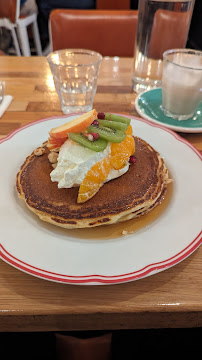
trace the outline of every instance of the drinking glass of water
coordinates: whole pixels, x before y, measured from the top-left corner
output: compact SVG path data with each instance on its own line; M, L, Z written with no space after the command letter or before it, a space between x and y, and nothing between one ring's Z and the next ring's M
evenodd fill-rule
M163 65L162 88L162 109L166 115L174 119L185 120L192 118L197 108L202 100L202 52L200 51L189 49L171 49L163 53Z
M5 89L5 82L4 81L0 81L0 104L3 102Z
M132 81L133 90L138 93L152 88L161 86L163 58L163 53L167 50L177 48L185 48L194 6L195 0L139 0L138 7L138 21L136 41L135 45L134 62Z
M99 69L102 57L99 53L90 50L78 49L67 49L65 50L61 50L50 53L47 57L48 62L53 76L54 84L60 100L63 113L82 112L89 112L93 107L93 102L97 87L97 80L99 72Z

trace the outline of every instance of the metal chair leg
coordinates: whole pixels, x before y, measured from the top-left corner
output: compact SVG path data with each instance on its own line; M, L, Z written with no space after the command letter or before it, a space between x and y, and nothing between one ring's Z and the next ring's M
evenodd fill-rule
M37 24L37 21L34 21L32 25L33 35L34 40L36 48L37 54L40 56L42 56L42 51L40 37Z
M23 55L28 57L31 56L29 40L27 31L27 27L18 25L17 28L17 30L20 41L22 52Z
M21 53L18 41L16 34L16 32L14 28L15 27L11 27L11 33L13 40L17 56L21 56Z

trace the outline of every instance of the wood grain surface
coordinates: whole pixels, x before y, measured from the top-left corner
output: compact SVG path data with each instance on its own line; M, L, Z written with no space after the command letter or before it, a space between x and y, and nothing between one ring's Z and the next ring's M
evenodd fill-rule
M202 249L201 247L185 260L173 267L155 275L136 281L119 285L97 286L77 286L54 283L33 277L14 268L1 260L0 265L0 331L53 331L86 330L127 329L198 327L202 326ZM0 79L6 81L6 93L14 97L10 106L0 119L0 139L13 130L29 122L48 117L62 114L58 97L55 90L52 78L46 59L42 57L0 57ZM105 58L102 63L94 105L97 111L116 112L138 116L134 106L136 95L131 88L131 80L133 59L115 59ZM179 134L192 143L198 150L202 151L202 134L184 134Z

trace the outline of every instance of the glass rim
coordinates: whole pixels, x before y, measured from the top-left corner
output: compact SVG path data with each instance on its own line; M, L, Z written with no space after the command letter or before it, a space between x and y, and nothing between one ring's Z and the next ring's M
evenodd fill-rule
M202 57L202 51L197 50L193 49L185 48L186 49L181 49L175 48L177 49L172 49L166 50L163 54L163 60L167 60L166 61L175 65L182 68L199 71L202 71L202 64L201 67L196 67L184 65L178 64L177 62L168 59L167 55L170 55L176 53L193 54Z
M65 67L73 67L71 68L78 67L85 67L99 64L102 60L102 58L103 58L101 54L95 51L87 49L71 48L69 49L63 49L54 51L48 54L46 58L48 62L58 66ZM52 60L53 55L60 54L64 54L62 53L77 54L92 56L96 55L98 59L87 64L77 64L73 65L69 64L58 64Z

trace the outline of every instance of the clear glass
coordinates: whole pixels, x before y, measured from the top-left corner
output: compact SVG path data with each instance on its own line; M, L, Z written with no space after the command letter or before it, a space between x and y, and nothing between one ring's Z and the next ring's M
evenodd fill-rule
M5 86L5 82L4 81L0 81L0 104L1 104L4 98Z
M163 55L163 65L162 88L162 109L167 116L180 120L186 120L192 118L195 111L202 100L202 52L190 49L173 49L166 51Z
M136 42L135 46L134 63L132 81L133 90L138 93L152 88L161 86L163 54L166 50L174 48L185 48L194 6L195 0L168 0L164 1L158 0L139 0L138 11L138 21Z
M62 110L64 114L75 112L85 112L90 111L93 107L93 102L97 87L97 80L99 72L99 69L102 57L99 53L90 50L80 49L67 49L53 52L48 55L47 58L53 77L56 90L60 99Z

